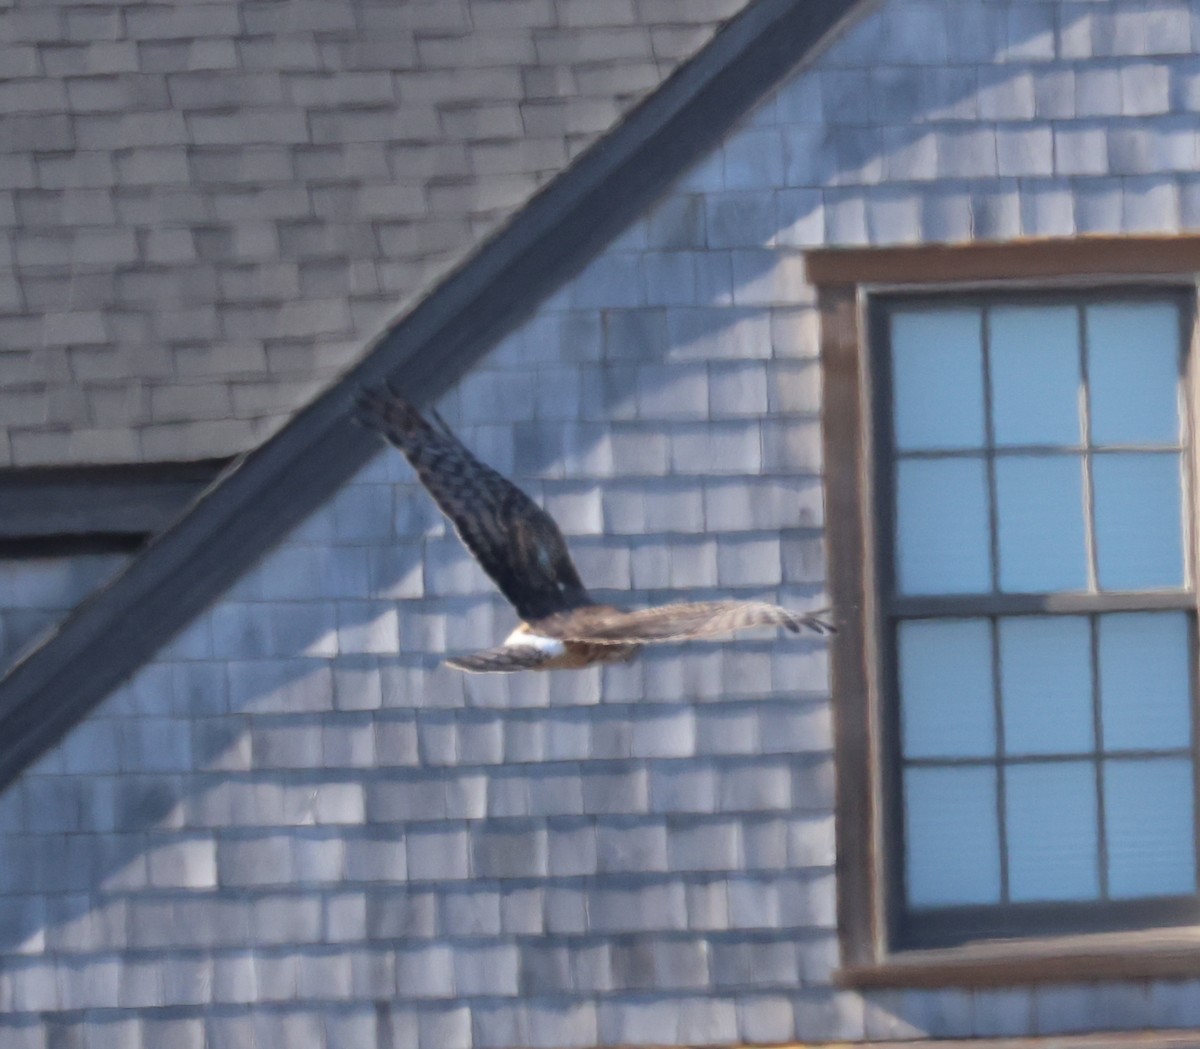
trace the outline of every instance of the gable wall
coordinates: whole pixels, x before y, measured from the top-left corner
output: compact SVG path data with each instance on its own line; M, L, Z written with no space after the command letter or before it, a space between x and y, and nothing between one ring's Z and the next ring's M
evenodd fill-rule
M129 554L100 552L58 556L0 557L0 675L29 646L34 643L92 591L118 573L129 560Z
M436 667L433 653L491 645L511 627L511 615L444 526L396 453L384 453L0 799L0 1040L6 1046L226 1047L299 1043L319 1047L706 1044L1022 1033L1200 1023L1200 988L1173 983L859 995L836 990L831 738L826 650L816 641L766 638L653 652L627 666L570 674L467 677ZM642 597L769 596L802 607L820 604L823 581L816 323L801 253L808 246L1197 228L1196 121L1200 4L890 0L774 94L653 212L556 296L445 399L444 412L468 443L542 499L561 523L589 583Z

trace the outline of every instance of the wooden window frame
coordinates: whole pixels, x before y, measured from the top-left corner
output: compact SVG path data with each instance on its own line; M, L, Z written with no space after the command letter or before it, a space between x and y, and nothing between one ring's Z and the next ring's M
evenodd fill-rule
M817 291L823 371L823 425L830 590L842 625L832 650L837 806L838 913L842 958L838 979L844 986L991 986L1094 979L1200 976L1200 925L975 941L952 947L901 948L887 848L889 790L885 786L882 624L879 596L880 560L873 421L876 417L869 368L870 306L882 295L1015 292L1051 287L1067 290L1128 287L1187 288L1194 301L1200 266L1200 236L1056 240L995 245L821 250L806 255L808 279ZM1194 328L1185 381L1194 404L1197 381Z

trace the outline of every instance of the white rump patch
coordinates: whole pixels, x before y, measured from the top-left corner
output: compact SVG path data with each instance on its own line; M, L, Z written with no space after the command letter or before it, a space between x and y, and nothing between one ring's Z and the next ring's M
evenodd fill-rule
M558 656L565 652L565 644L560 640L539 635L518 628L507 637L504 643L504 647L521 647L534 648L551 656Z

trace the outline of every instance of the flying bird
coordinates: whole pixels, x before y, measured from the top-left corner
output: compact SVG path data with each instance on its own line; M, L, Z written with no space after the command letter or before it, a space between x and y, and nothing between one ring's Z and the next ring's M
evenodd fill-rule
M821 613L798 613L765 602L734 600L681 603L630 611L593 601L572 562L564 538L551 516L509 480L475 458L433 410L428 419L390 387L360 392L357 419L383 436L406 456L423 485L453 525L460 539L515 609L522 623L496 648L446 660L448 666L474 673L577 668L631 659L644 644L687 640L759 626L780 626L792 632L832 633L835 629Z

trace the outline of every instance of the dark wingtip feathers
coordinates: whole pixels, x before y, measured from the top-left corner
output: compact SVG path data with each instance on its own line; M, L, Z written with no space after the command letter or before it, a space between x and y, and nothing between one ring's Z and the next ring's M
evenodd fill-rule
M837 633L837 627L831 619L832 609L824 608L811 613L795 614L783 624L792 633L800 633L804 630L809 630L819 635L826 636Z

